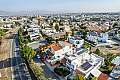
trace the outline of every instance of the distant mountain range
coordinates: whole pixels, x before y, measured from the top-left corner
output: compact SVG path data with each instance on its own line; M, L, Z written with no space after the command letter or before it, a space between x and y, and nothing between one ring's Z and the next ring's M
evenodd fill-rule
M20 11L16 12L4 11L0 10L0 16L26 16L30 15L28 16L33 15L39 15L50 14L55 13L50 11L46 11L40 10L42 11L37 10L33 11Z
M26 11L20 11L16 12L4 11L0 10L0 16L26 16L39 15L44 15L53 14L57 14L61 13L59 14L66 13L68 12L63 11L59 12L61 11L50 11L40 10Z
M26 11L20 11L14 12L10 11L12 12L8 11L4 11L0 10L0 16L34 16L35 14L35 16L39 15L43 15L56 14L62 14L67 13L71 13L73 12L65 11L50 11L44 10L40 10ZM111 14L116 14L120 15L120 13L118 12L114 13ZM78 13L80 13L79 11ZM91 14L93 14L92 12ZM76 13L77 13L77 12L76 11ZM87 12L87 14L88 14L88 13Z

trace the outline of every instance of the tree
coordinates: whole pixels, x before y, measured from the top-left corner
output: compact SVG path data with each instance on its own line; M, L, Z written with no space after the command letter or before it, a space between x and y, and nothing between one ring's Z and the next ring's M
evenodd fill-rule
M35 55L36 54L34 50L26 45L25 45L21 51L22 53L23 58L29 61L31 61Z
M70 30L72 31L72 37L74 35L75 29Z
M85 80L84 76L79 74L77 75L72 79L75 80Z
M53 26L53 22L50 22L49 26L50 24L51 28Z
M85 39L87 34L86 30L85 32L84 30L82 38Z
M3 29L0 29L0 36L3 36L4 34L4 33Z
M104 64L100 69L101 71L107 74L111 73L112 69L111 62L116 56L117 55L114 55L110 53L105 56Z
M84 43L83 47L87 49L89 49L87 48L91 49L91 45L89 43L85 42Z
M66 31L66 33L64 36L65 41L68 37L68 33Z
M96 77L92 77L92 79L90 80L97 80L97 78Z
M59 25L57 23L55 26L56 31L59 31Z
M26 38L24 42L26 43L24 44L26 44L30 43L29 42L28 38L27 40Z
M18 26L22 25L21 24L20 22L15 21L15 25Z
M63 21L61 19L59 22L59 25L64 26Z
M112 27L115 28L117 25L118 27L118 23L116 22L114 22Z
M40 66L39 66L33 62L31 62L30 65L31 68L38 80L48 80L45 76L43 68Z
M51 37L47 37L46 39L49 44L53 43L51 42L55 40Z
M109 53L105 56L107 56L107 60L108 59L111 61L117 56L111 53Z
M21 27L18 32L18 41L21 48L23 45L24 40L22 36L22 32Z
M100 55L100 50L97 48L95 52L95 54Z
M59 41L58 39L55 40L57 44Z
M106 66L110 66L111 65L111 61L117 56L115 55L114 55L110 53L106 55L105 60L105 64Z

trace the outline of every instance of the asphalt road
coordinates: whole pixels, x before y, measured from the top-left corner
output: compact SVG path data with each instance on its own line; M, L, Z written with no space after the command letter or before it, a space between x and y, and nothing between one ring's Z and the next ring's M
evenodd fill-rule
M19 49L18 40L18 35L16 34L14 34L14 37L12 41L12 51L11 58L12 56L11 63L12 69L11 67L12 73L12 80L31 80L31 78L29 72L25 63L23 59L21 58Z

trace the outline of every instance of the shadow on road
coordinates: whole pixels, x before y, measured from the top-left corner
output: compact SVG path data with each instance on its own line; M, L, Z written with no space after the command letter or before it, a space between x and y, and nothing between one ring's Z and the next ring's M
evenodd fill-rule
M17 64L18 62L18 65L22 64L24 62L22 62L20 57L12 57L14 58L10 58L0 61L0 69L11 67L17 66ZM11 59L13 61L11 65ZM17 58L17 62L16 61Z

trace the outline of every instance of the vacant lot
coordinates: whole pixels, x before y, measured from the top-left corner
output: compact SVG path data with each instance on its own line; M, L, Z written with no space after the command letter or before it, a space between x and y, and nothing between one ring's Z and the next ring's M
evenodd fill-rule
M11 48L12 48L11 46L11 42L10 38L11 40L10 36L13 35L9 32L16 33L14 32L18 31L19 28L14 28L16 29L12 29L7 32L7 34L5 34L2 38L0 48L0 71L2 78L1 76L0 80L10 80L11 78L11 67L10 64L11 66L10 61L9 58L10 60L10 56Z
M94 52L98 47L99 49L101 52L101 53L106 54L111 53L116 54L120 54L120 47L117 43L117 45L105 46L94 47L92 48L92 52Z

